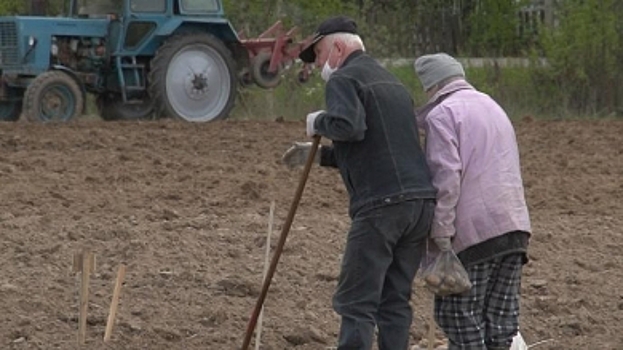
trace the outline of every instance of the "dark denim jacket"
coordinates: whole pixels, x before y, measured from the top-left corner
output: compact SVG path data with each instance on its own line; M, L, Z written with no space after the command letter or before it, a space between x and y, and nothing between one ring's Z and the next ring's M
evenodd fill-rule
M321 165L338 167L350 197L350 214L353 218L358 212L381 206L418 198L435 198L435 192L419 139L411 96L404 86L375 60L361 51L356 51L349 56L337 71L333 73L326 86L326 112L318 116L314 126L318 134L333 141L332 147L323 147L321 151Z

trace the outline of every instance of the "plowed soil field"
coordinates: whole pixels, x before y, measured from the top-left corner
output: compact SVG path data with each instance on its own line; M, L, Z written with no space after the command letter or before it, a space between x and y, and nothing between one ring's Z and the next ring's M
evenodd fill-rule
M303 122L225 121L199 125L172 121L130 123L87 120L65 124L1 124L0 134L0 349L76 349L80 277L71 271L73 254L87 248L95 253L97 262L90 286L87 349L145 349L226 350L240 348L247 323L261 287L270 203L276 202L274 231L271 246L275 246L299 180L300 170L288 171L278 161L292 140L304 140ZM535 231L530 248L530 262L524 269L521 329L528 344L545 341L533 349L570 350L623 350L623 121L528 121L516 122L526 192ZM346 192L336 171L314 167L311 174L266 301L262 349L326 349L334 345L339 321L331 308L331 296L335 285L348 221ZM415 316L412 328L412 344L424 344L431 311L431 297L417 281L413 297ZM128 265L112 340L106 344L102 341L118 265Z

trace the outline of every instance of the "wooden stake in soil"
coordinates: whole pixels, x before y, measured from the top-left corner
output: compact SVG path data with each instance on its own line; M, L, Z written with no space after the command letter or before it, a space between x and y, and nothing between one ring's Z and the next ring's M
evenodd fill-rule
M241 350L247 350L256 326L260 311L265 299L273 276L276 270L279 259L284 247L286 239L293 221L297 209L307 180L317 151L320 144L320 136L316 135L313 139L312 145L293 200L286 220L282 228L281 235L278 242L268 271L260 294L258 298L254 309L248 324L243 344Z
M126 270L126 266L122 264L119 267L116 280L111 303L110 308L108 319L104 337L104 342L108 342L111 338L115 319L116 317L121 289L125 276Z
M79 318L78 341L79 345L85 344L86 338L86 331L88 308L89 291L90 275L95 271L95 255L86 249L84 252L74 254L73 261L73 273L81 273L80 304Z
M275 201L272 201L270 206L269 219L268 231L267 235L266 246L265 258L263 276L263 280L265 280L268 269L269 264L270 252L270 246L271 238L273 230L273 225L275 205ZM255 350L260 350L262 328L264 311L264 306L262 306L258 321L256 333L256 339Z

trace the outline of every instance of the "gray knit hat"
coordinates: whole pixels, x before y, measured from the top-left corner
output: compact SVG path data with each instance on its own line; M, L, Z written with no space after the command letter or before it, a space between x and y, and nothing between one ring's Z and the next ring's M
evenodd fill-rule
M436 85L445 80L452 77L465 77L465 73L461 63L449 55L444 53L436 53L438 54L433 54L421 56L414 62L414 67L417 74L426 92Z

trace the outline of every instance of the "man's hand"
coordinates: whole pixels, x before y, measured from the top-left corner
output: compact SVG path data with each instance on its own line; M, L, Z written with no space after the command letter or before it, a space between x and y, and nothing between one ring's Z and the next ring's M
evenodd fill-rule
M310 153L312 145L312 142L296 142L282 155L282 162L291 169L300 166L304 165ZM320 163L320 148L323 146L319 146L319 148L315 155L314 162L318 164Z
M325 112L324 110L320 110L315 112L314 112L307 115L306 122L306 132L308 137L312 137L316 135L316 131L314 125L315 121L318 116L319 115Z
M450 237L445 237L447 238L435 238L433 239L438 248L443 252L452 250L452 242Z

